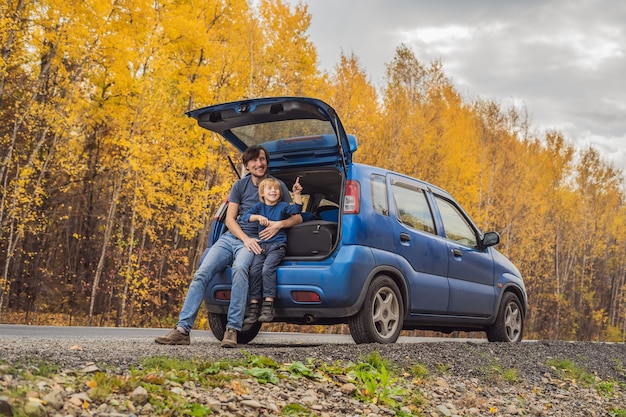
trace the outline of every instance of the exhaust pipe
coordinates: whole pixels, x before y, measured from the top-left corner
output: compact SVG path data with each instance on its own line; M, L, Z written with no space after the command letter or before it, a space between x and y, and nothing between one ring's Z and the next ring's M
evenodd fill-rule
M318 320L312 315L308 314L304 316L305 322L308 324L312 324L316 322Z

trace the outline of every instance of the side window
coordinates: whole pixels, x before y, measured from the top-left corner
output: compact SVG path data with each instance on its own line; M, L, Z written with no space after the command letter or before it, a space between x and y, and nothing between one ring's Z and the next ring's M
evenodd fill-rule
M381 175L373 174L370 178L370 182L372 202L373 207L376 212L385 215L389 216L389 211L387 195L386 181L385 176Z
M393 183L392 189L396 210L396 216L401 223L416 230L423 231L434 234L435 230L433 218L423 190L403 183Z
M468 223L457 207L450 202L440 197L436 196L435 199L441 215L445 232L447 238L460 244L470 247L477 247L477 239L475 231Z

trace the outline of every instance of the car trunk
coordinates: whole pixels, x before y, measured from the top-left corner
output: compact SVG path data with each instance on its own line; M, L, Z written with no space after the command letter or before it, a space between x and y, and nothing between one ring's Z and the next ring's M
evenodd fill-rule
M313 257L318 258L327 256L331 253L339 238L340 211L342 198L343 175L340 170L332 167L328 168L318 168L307 170L302 169L294 170L285 170L278 172L272 172L272 175L282 180L290 189L298 176L303 189L303 223L292 227L287 230L287 258Z

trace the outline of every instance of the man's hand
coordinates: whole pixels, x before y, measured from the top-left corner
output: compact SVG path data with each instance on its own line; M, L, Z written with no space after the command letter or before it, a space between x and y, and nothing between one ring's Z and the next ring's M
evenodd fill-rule
M275 236L281 229L283 227L282 222L283 221L268 221L268 226L259 233L259 237L263 240L268 240Z
M258 239L247 237L243 240L243 242L244 246L250 251L251 251L256 255L261 254L262 250L258 243Z

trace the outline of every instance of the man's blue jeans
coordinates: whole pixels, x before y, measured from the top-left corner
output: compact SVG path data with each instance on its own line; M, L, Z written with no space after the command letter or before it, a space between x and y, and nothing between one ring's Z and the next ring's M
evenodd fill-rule
M255 255L244 246L242 241L229 232L225 232L209 250L196 271L187 293L186 298L180 313L177 325L183 327L188 333L192 328L203 300L206 288L215 275L232 265L231 270L232 283L231 296L228 312L227 327L240 331L242 327L247 301L249 282L249 268Z

